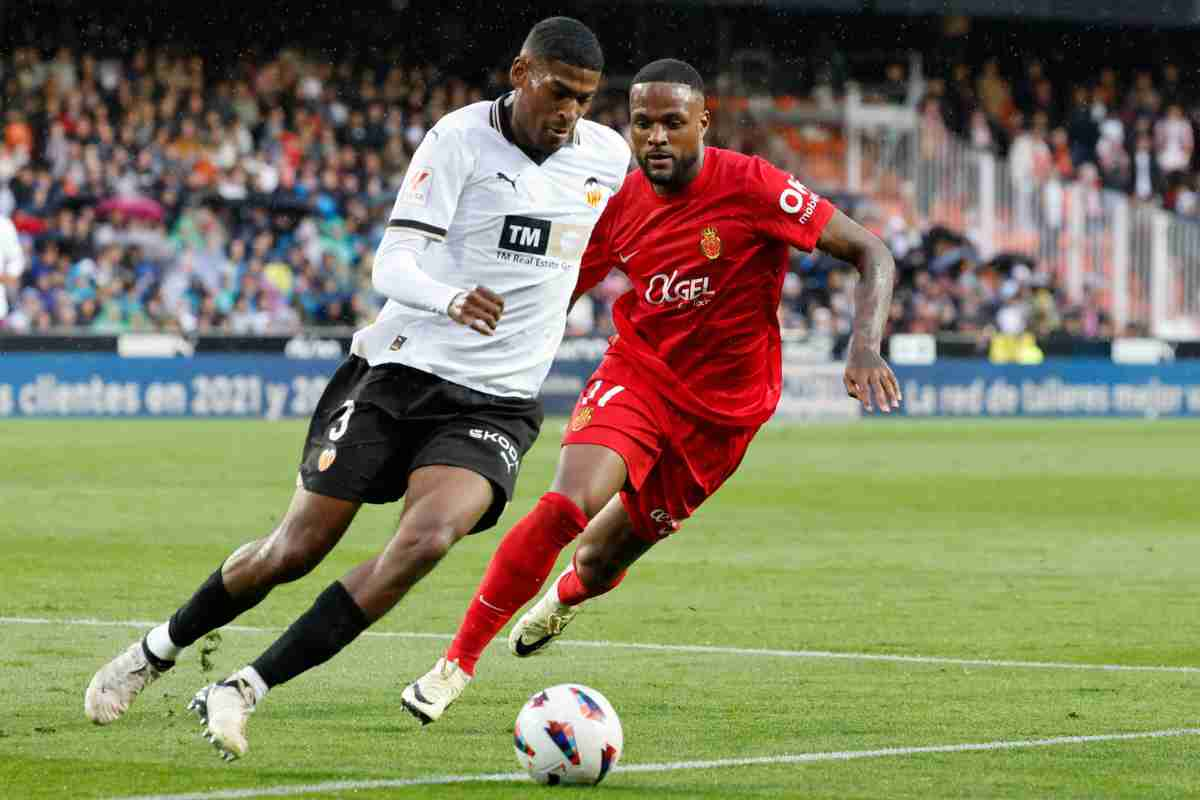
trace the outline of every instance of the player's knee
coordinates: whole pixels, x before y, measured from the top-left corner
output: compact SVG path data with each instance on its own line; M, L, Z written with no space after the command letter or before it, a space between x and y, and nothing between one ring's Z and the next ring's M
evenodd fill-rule
M610 498L594 490L591 486L566 484L553 490L563 495L578 507L589 520L596 516L604 507Z
M444 557L465 532L459 530L457 525L448 520L431 518L425 520L415 521L402 525L398 544L406 559L413 561L424 567L432 567Z

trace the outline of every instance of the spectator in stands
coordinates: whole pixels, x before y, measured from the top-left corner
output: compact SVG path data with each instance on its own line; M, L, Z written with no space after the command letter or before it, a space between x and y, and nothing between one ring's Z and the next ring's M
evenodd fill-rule
M1103 184L1106 188L1120 191L1127 192L1132 180L1132 169L1130 155L1125 146L1124 139L1124 127L1119 119L1107 118L1101 126L1101 136L1097 146L1098 163Z
M909 91L906 68L901 62L891 62L886 66L884 82L880 89L880 99L884 102L899 105L905 104L907 100Z
M920 140L920 150L918 162L918 180L921 185L917 196L923 200L930 194L929 186L941 176L941 156L948 136L941 102L936 94L929 94L922 100L919 108L920 118L918 123L921 131ZM922 206L919 210L923 217L929 214L930 209Z
M1161 98L1154 88L1152 74L1144 70L1138 72L1135 77L1133 89L1127 94L1124 113L1125 119L1131 119L1136 122L1143 119L1152 123L1157 118L1161 103Z
M1092 94L1086 86L1076 86L1073 92L1073 104L1066 123L1066 130L1071 162L1076 166L1097 161L1097 148L1100 138L1100 122L1106 113L1103 107L1097 109L1093 101Z
M1035 99L1035 87L1045 78L1044 66L1041 60L1037 58L1031 58L1025 65L1024 73L1016 83L1013 93L1013 98L1016 109L1022 113L1025 119L1030 119L1034 111Z
M1176 102L1168 106L1166 115L1154 124L1154 139L1158 165L1167 180L1174 180L1177 173L1184 173L1191 165L1194 148L1192 124L1184 115L1183 108Z
M1045 115L1048 127L1058 127L1062 121L1062 112L1055 93L1053 83L1047 78L1042 78L1033 86L1033 97L1032 112L1034 116L1041 114Z
M1069 180L1074 176L1075 164L1072 155L1068 133L1064 127L1057 127L1050 133L1050 146L1052 162L1052 169L1054 176L1062 180Z
M1021 130L1014 139L1009 152L1009 164L1017 214L1017 225L1026 230L1031 230L1036 226L1039 187L1049 177L1053 167L1053 156L1046 140L1047 118L1043 112L1036 112L1029 127Z
M988 116L981 110L976 110L971 115L969 129L969 138L972 147L980 151L997 152L997 143Z
M1153 145L1153 141L1149 133L1142 132L1137 135L1135 147L1131 160L1131 183L1126 189L1141 201L1155 201L1163 190L1162 174Z
M979 107L989 118L997 120L1007 120L1013 109L1013 100L1008 81L1001 75L999 63L996 59L990 59L984 63L982 72L977 82L976 89Z
M1160 92L1163 101L1167 106L1176 105L1185 106L1194 99L1182 79L1179 65L1171 62L1163 64Z

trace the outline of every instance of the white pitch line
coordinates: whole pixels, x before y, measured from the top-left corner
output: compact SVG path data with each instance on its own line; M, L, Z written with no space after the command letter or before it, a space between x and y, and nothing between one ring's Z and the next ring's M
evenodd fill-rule
M1000 668L1045 669L1089 671L1170 673L1200 674L1200 667L1185 666L1107 664L960 658L934 656L883 654L811 650L792 650L749 648L709 645L692 645L571 640L563 640L558 644L570 647L607 648L703 654L812 659L822 659ZM13 624L149 628L157 625L162 621L74 619L59 620L43 618L0 617L0 625ZM366 631L362 635L366 637L412 639L448 640L453 636L448 634L408 632ZM257 633L280 633L282 628L228 625L221 630Z
M1058 737L1043 739L886 748L868 750L823 752L754 757L639 764L615 767L613 773L649 773L730 768L735 767L780 765L931 754L1010 750L1082 744L1200 735L1200 727L1159 731ZM276 797L360 790L385 789L481 782L512 782L529 780L523 772L467 775L452 775L405 779L382 779L355 781L336 781L303 785L288 785L163 795L146 795L118 798L113 800L241 800L245 798Z

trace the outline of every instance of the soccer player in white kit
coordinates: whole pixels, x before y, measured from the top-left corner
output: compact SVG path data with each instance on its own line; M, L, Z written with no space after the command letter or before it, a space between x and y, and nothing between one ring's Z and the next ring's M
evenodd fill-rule
M203 720L205 735L227 760L247 752L246 722L268 690L329 659L388 611L464 536L493 526L513 492L521 459L537 436L543 415L537 396L564 332L566 313L589 235L607 201L624 181L631 150L618 132L583 119L600 82L604 57L593 33L577 20L556 16L535 25L509 70L514 91L494 102L478 102L447 115L428 133L412 159L372 269L374 287L389 298L375 322L356 332L349 357L334 374L311 420L292 503L274 532L238 547L176 613L97 672L85 694L85 714L97 724L109 724L121 716L144 687L170 669L181 650L260 603L273 587L307 575L339 541L362 503L384 503L407 497L397 531L382 552L333 583L260 657L225 680L201 688L189 706Z

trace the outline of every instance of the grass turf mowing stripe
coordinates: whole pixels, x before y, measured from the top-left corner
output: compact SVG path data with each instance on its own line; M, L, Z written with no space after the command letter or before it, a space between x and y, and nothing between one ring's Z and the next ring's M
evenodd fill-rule
M855 751L838 751L770 756L624 765L617 765L613 773L650 773L809 763L930 754L995 751L1200 735L1200 727L1155 731L1056 737L1043 739L886 748ZM146 795L118 798L113 800L241 800L245 798L276 797L348 791L398 788L480 782L507 782L529 780L523 772L468 775L450 775L408 779L383 779L356 781L339 781L302 785L288 785L163 795Z
M1005 668L1049 669L1091 671L1175 673L1200 674L1200 667L1187 666L1103 664L962 658L933 656L748 648L708 645L688 645L602 641L560 640L562 646L592 648L616 648L665 652L744 656L868 661ZM0 624L56 625L106 627L152 628L160 622L133 620L114 621L89 619L61 619L10 617L0 617ZM386 638L449 640L452 634L405 632L366 631L361 636ZM256 633L281 633L282 628L229 625L220 630Z

